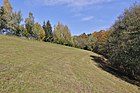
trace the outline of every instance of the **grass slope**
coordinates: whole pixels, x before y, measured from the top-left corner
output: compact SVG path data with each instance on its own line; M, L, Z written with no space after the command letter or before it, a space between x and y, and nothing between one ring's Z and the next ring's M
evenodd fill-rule
M99 56L96 54L91 52L78 49L74 48L67 47L55 44L39 42L37 41L27 40L11 37L5 36L1 36L0 34L0 93L140 93L140 91L137 87L119 79L112 75L104 71L97 67L95 62L92 61L90 55Z

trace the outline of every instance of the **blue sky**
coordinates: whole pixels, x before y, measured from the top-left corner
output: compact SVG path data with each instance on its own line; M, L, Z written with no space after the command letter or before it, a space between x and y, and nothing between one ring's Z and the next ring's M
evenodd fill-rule
M68 25L70 30L73 35L78 35L85 32L86 33L91 33L95 31L99 31L100 30L109 28L115 21L119 15L123 13L124 9L129 7L130 6L135 2L136 2L140 3L140 0L9 0L13 7L15 11L21 10L22 12L23 18L29 17L28 16L28 12L30 12L31 11L34 15L36 23L37 22L41 23L41 25L44 20L50 20L53 27L59 21L64 24ZM4 4L3 3L3 0L0 0L0 5Z

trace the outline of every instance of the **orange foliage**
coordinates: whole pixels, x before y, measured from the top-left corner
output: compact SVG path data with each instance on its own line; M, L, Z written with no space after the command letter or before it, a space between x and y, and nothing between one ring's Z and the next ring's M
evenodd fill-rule
M108 31L102 30L98 32L94 32L93 34L94 36L97 40L97 44L105 44L107 41L111 33L111 31Z

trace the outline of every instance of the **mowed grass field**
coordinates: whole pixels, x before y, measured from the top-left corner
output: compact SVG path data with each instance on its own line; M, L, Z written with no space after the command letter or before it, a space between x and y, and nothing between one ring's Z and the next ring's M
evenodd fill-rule
M0 35L0 93L140 93L140 91L137 86L135 86L124 81L104 71L100 68L98 67L96 63L92 60L91 55L98 56L97 54L87 51L69 47L48 43L30 40L22 39L6 36L4 36Z

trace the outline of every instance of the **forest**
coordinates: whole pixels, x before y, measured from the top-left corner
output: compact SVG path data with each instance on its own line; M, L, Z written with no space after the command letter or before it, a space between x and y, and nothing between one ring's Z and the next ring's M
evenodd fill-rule
M73 36L70 31L68 26L60 22L53 27L50 20L42 22L42 26L39 22L35 22L35 18L32 12L29 12L28 17L28 18L23 19L22 15L22 11L14 11L12 6L8 0L4 0L3 4L0 8L0 34L18 37L21 38L26 38L40 41L47 42L55 43L67 46L78 48L95 52L104 56L109 60L105 63L108 65L116 69L130 77L138 81L140 81L140 4L138 3L132 4L127 10L126 8L122 14L123 15L118 16L117 20L114 23L108 30L102 30L87 34L83 33L80 35Z

